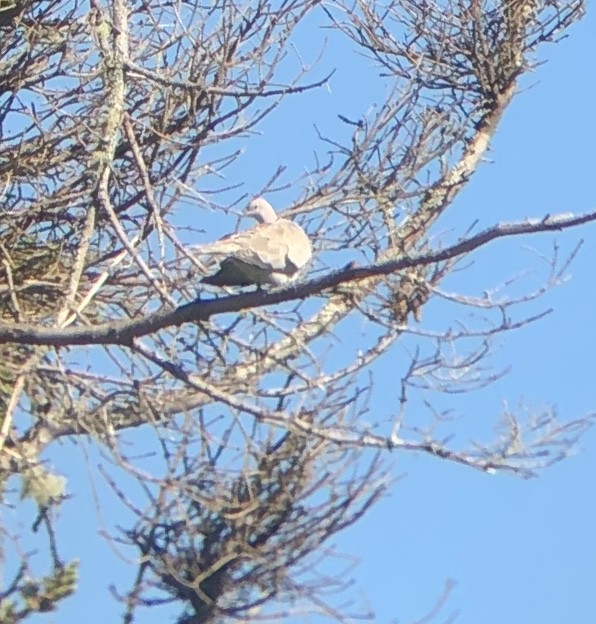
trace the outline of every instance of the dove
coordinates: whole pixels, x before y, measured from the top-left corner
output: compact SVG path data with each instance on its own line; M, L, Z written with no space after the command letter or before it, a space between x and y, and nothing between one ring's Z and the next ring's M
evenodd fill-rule
M231 235L197 250L199 254L215 256L219 263L219 271L202 279L202 283L218 286L243 286L256 285L258 289L265 285L282 286L296 278L312 256L312 248L308 236L298 224L286 219L279 218L270 204L264 198L260 197L251 201L244 213L258 221L257 225L246 231Z

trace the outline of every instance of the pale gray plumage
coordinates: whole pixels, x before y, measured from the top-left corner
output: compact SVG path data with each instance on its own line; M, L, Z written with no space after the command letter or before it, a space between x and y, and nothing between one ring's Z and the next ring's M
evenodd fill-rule
M310 240L302 228L291 221L279 218L269 203L263 197L252 200L244 214L258 220L258 225L246 231L225 238L196 250L201 254L219 257L219 269L215 274L203 278L202 283L220 286L241 286L270 284L276 286L282 285L296 278L300 271L310 260L312 253Z

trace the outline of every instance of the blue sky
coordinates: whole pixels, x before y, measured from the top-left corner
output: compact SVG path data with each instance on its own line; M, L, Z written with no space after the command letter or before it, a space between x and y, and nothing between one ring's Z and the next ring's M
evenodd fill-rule
M596 470L596 434L590 433L582 440L582 452L527 482L504 475L491 476L423 456L395 455L393 473L398 478L387 497L356 525L335 539L339 550L356 555L361 562L352 575L380 622L413 622L431 609L449 578L457 583L442 613L444 617L457 610L459 624L558 624L562 622L590 622L596 620L596 535L596 504L591 483ZM596 13L592 11L569 31L570 37L555 46L542 47L541 56L549 62L540 66L505 115L491 148L490 163L485 163L439 224L458 235L479 217L482 225L557 212L594 210L596 198L592 187L596 169L596 118L592 109L596 94L590 60L596 58ZM554 308L554 312L540 322L505 337L495 358L496 367L512 365L509 375L484 392L454 399L452 403L463 416L457 431L464 441L477 426L491 427L506 400L510 406L554 404L561 417L572 419L596 411L594 295L593 290L596 253L595 226L556 236L562 250L570 251L582 236L586 242L568 274L574 279L542 298L537 309ZM304 168L315 142L314 115L319 126L335 123L337 113L358 114L372 99L361 83L356 90L349 73L337 73L330 92L324 91L295 101L304 113L294 124L291 103L268 119L263 136L252 141L234 173L246 181L246 193L255 193L280 161L288 166L287 182ZM114 556L104 543L90 537L97 534L96 516L89 497L79 494L64 509L62 525L72 531L71 554L83 556L81 596L68 601L61 612L39 619L44 622L79 623L83 608L87 624L115 621L120 605L108 605L107 587L114 570ZM450 288L476 293L538 263L531 249L547 252L553 243L551 235L496 243L475 256L476 266L449 282ZM78 493L89 487L85 474L70 474L69 489ZM428 328L441 326L441 312L430 307L424 321ZM380 416L390 413L395 406L377 399L372 407ZM55 455L57 467L73 448L65 443ZM376 371L379 383L389 380L390 366ZM297 199L290 188L277 196L276 201ZM329 66L340 52L330 47ZM362 69L367 63L358 57L353 63ZM271 134L276 136L274 154L271 149Z
M367 595L379 622L411 622L423 616L434 604L448 578L457 582L443 611L443 618L457 611L459 624L593 622L596 618L596 503L591 482L596 471L596 435L590 431L581 444L581 453L543 472L539 478L525 481L503 475L489 476L427 457L396 457L395 472L405 476L393 487L391 495L373 509L367 517L338 540L339 546L357 555L361 560L354 576ZM441 223L446 227L463 227L479 216L484 224L557 212L594 210L596 199L593 186L596 167L596 120L593 110L596 88L590 77L589 60L596 56L596 13L590 10L585 19L570 30L570 36L559 44L541 49L541 57L549 60L532 75L534 87L520 94L505 114L489 154L494 163L482 166ZM596 348L594 270L596 263L596 239L594 226L555 236L562 249L571 250L581 236L586 242L569 272L572 280L547 295L538 306L555 309L551 315L532 326L505 337L496 361L512 365L511 373L488 391L461 400L466 420L495 418L504 399L513 407L522 402L536 406L554 404L560 417L575 418L596 411L595 356ZM523 269L523 259L536 268L530 247L547 252L553 240L551 236L497 243L476 256L479 265L457 280L462 289L473 291L486 279L486 286Z

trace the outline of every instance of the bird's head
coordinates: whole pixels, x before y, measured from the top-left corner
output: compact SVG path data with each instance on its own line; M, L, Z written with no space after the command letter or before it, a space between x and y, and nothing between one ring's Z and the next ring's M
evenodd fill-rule
M245 211L245 215L252 217L260 223L271 223L277 221L277 216L272 206L264 198L259 197L252 200Z

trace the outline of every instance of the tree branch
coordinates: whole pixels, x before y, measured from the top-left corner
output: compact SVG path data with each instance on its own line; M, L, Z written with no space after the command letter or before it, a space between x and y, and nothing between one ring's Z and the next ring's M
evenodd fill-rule
M582 215L563 214L536 219L495 225L471 237L437 251L415 254L358 268L352 264L319 278L292 284L284 288L266 292L260 291L232 295L205 301L200 300L181 306L175 310L161 311L133 321L116 321L100 324L94 327L78 327L61 329L32 327L28 325L6 324L0 326L0 341L23 344L63 346L71 345L112 344L131 346L133 339L150 334L164 328L194 322L203 322L216 315L241 311L310 297L347 283L390 274L416 266L429 265L449 260L468 253L496 239L526 234L563 230L596 221L596 210Z

